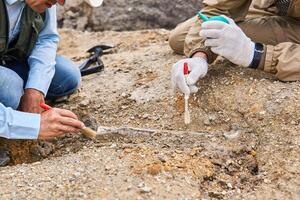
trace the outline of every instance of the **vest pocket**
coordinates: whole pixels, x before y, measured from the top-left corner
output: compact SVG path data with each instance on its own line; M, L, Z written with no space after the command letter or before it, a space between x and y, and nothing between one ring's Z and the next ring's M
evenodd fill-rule
M31 53L35 45L38 38L38 36L42 29L44 25L42 17L40 15L36 15L34 20L33 20L31 24L32 28L30 36L31 36L30 42L31 41L28 45L27 51L27 55L28 57Z
M36 13L35 18L32 22L32 26L37 34L39 34L42 29L43 29L44 23L43 19L42 19L41 15L37 14Z

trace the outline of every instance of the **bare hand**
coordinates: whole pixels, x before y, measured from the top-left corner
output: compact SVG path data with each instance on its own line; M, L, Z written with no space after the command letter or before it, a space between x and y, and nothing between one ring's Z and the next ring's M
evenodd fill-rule
M76 115L70 111L62 109L54 108L40 114L41 115L41 123L39 135L39 139L43 139L44 140L53 138L68 133L77 133L84 127L83 123L79 121Z
M45 102L43 93L40 92L40 91L33 89L25 89L24 95L22 96L19 107L19 110L24 112L35 113L40 113L43 111L40 107L40 104Z

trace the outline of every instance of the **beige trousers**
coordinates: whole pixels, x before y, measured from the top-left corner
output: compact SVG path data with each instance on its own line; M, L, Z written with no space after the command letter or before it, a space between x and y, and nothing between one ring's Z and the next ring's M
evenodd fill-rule
M276 74L276 76L279 80L286 81L293 81L300 80L300 21L290 17L277 16L274 12L265 12L267 11L256 7L250 6L249 11L244 19L240 20L236 18L235 20L245 33L249 37L255 42L259 42L265 44L265 52L259 68L268 72ZM209 55L209 63L213 62L217 56L203 47L203 41L199 34L201 27L201 21L196 17L194 17L178 25L171 33L169 40L170 47L178 54L184 54L189 57L198 51L203 51ZM224 13L218 9L217 9L212 6L208 6L203 9L204 13L210 16L224 14L228 15L228 13Z

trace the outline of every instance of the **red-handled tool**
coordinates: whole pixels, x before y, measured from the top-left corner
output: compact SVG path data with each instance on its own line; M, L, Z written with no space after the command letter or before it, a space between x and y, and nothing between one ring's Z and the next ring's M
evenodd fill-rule
M85 136L91 139L95 139L97 135L97 133L91 129L87 127L84 126L81 130L80 132ZM41 102L40 107L46 111L50 110L51 108L52 110L52 107L44 103L42 103Z
M52 108L50 106L44 103L42 103L41 102L40 107L46 111L50 110Z
M184 120L185 124L190 124L191 121L190 117L189 106L189 94L185 94L184 98L185 104L185 109ZM189 67L187 62L184 63L183 71L185 78L186 83L188 78L189 72Z
M184 65L184 74L186 77L189 73L189 68L188 63L185 62Z

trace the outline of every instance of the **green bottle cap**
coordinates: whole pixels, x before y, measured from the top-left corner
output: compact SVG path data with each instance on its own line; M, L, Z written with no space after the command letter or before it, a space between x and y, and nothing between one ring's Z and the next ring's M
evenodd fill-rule
M221 16L214 16L209 18L200 11L197 13L198 18L203 20L204 22L209 21L221 21L225 23L229 24L229 22L225 17Z

